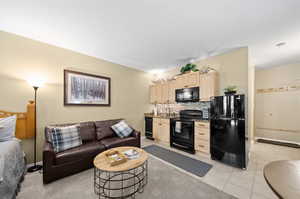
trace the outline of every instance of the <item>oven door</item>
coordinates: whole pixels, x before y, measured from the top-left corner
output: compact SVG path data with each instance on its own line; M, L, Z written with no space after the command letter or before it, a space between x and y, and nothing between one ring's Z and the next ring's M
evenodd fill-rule
M188 144L192 146L194 145L194 122L192 121L174 120L172 120L171 123L171 140L175 142L185 143Z

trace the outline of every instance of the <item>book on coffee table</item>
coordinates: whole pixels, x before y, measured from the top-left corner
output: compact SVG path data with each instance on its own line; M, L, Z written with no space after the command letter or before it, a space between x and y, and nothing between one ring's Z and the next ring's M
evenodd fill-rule
M140 155L138 151L134 149L130 149L123 152L123 154L129 159L135 159L139 158Z

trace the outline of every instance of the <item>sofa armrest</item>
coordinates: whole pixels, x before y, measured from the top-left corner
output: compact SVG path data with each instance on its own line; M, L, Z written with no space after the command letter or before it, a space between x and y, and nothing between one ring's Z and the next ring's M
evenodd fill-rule
M140 138L140 132L135 130L134 130L131 135L131 136L136 138Z
M136 142L136 145L135 146L140 148L141 146L141 133L138 131L134 130L131 135L131 136L135 138Z
M46 169L50 167L54 164L55 156L56 156L53 148L51 143L47 142L44 143L43 154L43 166L44 170L48 170Z

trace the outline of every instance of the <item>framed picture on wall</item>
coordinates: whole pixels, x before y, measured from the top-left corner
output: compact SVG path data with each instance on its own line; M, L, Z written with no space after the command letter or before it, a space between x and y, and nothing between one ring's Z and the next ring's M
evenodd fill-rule
M64 70L64 105L77 105L100 106L110 106L111 97L110 94L110 78L96 75L79 72L67 70Z

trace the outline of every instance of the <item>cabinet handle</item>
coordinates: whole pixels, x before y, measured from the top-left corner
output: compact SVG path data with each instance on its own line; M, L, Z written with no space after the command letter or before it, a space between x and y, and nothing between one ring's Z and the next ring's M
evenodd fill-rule
M206 126L202 124L198 124L198 126L204 127Z
M199 133L199 135L206 135L203 133Z
M206 146L202 145L198 145L199 147L204 148Z

